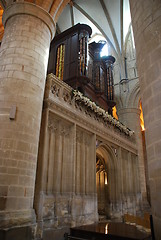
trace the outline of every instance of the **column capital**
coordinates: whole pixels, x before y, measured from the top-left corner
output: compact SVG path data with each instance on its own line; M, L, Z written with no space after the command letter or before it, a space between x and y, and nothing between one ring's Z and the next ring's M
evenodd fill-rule
M138 108L122 108L118 110L116 111L118 111L118 115L126 114L131 113L135 113L140 116L140 111L142 111Z
M38 18L42 20L48 27L50 31L51 35L51 40L52 40L55 34L56 29L56 25L54 21L49 13L39 6L35 4L26 2L17 2L13 3L6 8L3 14L3 18L2 20L4 27L5 27L7 20L12 17L16 15L24 14L33 16Z

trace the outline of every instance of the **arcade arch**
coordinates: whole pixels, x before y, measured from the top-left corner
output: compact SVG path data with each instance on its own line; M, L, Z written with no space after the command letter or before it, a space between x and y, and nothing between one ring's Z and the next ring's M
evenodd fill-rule
M118 200L118 183L117 179L118 175L116 159L116 157L113 151L108 145L102 143L97 147L96 152L96 184L97 192L98 210L98 214L100 215L104 215L108 218L113 218L115 214L114 210L116 206L116 204Z

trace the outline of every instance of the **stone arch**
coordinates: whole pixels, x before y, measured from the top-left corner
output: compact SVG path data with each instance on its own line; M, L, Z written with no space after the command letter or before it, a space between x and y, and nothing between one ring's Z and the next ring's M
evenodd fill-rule
M112 148L108 145L104 143L100 143L97 148L96 151L96 155L101 155L105 162L105 168L107 171L108 184L107 189L107 196L106 201L107 199L106 206L106 213L107 217L112 218L115 216L115 211L117 203L118 197L118 178L117 160L114 152Z
M124 46L124 51L126 57L127 45L131 32L131 23L130 23L127 34L125 39Z
M65 7L70 1L71 0L54 0L56 1L50 0L24 0L21 2L28 2L32 4L37 4L35 5L39 6L49 13L55 22L57 22L58 19L60 15ZM12 0L6 3L6 1L4 1L4 3L2 7L5 9L6 8L15 1ZM2 2L3 4L3 1Z
M131 92L127 98L126 102L126 106L130 108L139 108L139 102L141 97L140 94L140 85L138 81L133 88Z
M115 95L114 99L116 103L116 107L118 111L120 109L123 108L123 102L121 98L119 96Z

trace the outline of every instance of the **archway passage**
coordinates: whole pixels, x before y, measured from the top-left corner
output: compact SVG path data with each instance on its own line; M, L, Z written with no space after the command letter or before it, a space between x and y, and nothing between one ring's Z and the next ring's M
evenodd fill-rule
M100 220L105 219L110 219L114 217L115 213L115 206L114 206L117 200L116 199L117 186L116 179L117 172L116 171L116 167L114 163L115 161L112 149L104 144L100 144L96 151L96 178L97 198L98 212Z
M106 216L106 209L108 194L107 190L108 186L108 178L107 167L106 167L104 158L101 155L97 154L96 159L96 180L97 194L98 208L98 212L99 216Z

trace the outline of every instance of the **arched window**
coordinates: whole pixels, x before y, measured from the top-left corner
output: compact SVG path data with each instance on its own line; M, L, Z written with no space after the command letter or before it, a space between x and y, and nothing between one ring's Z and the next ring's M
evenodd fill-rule
M65 50L65 46L66 45L62 44L57 48L57 53L56 68L56 75L59 79L63 80L64 66L64 62Z

